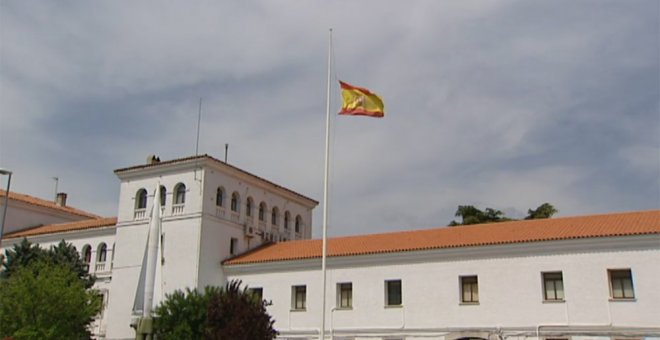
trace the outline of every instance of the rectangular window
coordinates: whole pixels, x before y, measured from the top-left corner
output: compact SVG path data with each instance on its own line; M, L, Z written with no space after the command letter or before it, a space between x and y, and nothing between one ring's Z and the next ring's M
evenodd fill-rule
M477 276L460 276L461 288L461 302L466 303L479 303L478 280Z
M238 239L236 238L231 238L230 241L230 255L236 255L238 251Z
M544 300L549 301L564 301L563 272L547 272L542 274L543 280Z
M293 286L292 289L292 309L295 310L305 310L306 308L306 287L305 285L301 285L299 286Z
M348 309L352 308L352 283L337 283L337 295L338 299L337 303L338 307L344 309Z
M389 280L385 282L385 293L386 297L385 306L398 306L402 305L402 285L401 280Z
M263 300L263 288L259 287L253 287L255 288L250 288L249 287L248 292L254 296L259 300Z
M631 270L629 269L623 269L621 270L608 270L609 278L610 282L611 298L614 299L634 299L634 290L633 286Z

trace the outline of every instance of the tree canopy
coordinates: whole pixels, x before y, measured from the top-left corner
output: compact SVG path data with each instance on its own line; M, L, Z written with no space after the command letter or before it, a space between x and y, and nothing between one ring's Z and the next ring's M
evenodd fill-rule
M101 299L96 291L87 289L76 273L64 264L55 264L45 261L38 260L29 262L26 266L14 266L11 276L0 280L0 338L9 337L17 340L26 339L30 340L35 339L89 339L91 335L88 326L101 309Z
M88 268L73 245L62 240L55 246L53 246L46 250L41 248L38 244L32 244L25 237L19 244L15 244L12 248L6 251L6 259L2 266L4 270L0 273L0 277L8 278L18 269L26 266L34 262L40 261L56 265L62 265L66 267L76 274L82 281L85 288L92 288L96 278L88 273Z
M492 223L501 222L514 220L514 219L506 217L502 211L490 208L487 208L483 211L472 205L459 205L455 214L456 217L461 217L462 221L460 222L453 220L449 223L449 226L471 225L473 224ZM528 211L528 216L524 219L536 219L549 218L559 211L549 203L544 203L534 210L530 209Z
M203 293L188 289L184 291L178 290L171 294L166 294L166 299L154 310L157 316L154 321L154 331L158 339L221 339L244 340L267 340L274 339L278 333L273 329L274 322L266 311L267 302L249 291L247 287L241 288L241 281L231 281L222 288L218 287L206 287Z

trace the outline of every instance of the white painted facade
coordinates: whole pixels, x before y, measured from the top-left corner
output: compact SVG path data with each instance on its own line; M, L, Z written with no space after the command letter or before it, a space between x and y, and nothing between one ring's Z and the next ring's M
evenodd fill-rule
M328 258L326 334L331 339L439 339L480 338L489 340L558 339L575 340L660 339L660 234L524 243ZM298 260L224 266L221 262L235 255L257 248L268 240L279 241L311 238L312 210L318 202L207 156L200 156L116 170L120 185L117 226L33 236L28 239L47 247L64 239L81 250L89 244L93 251L90 269L100 278L96 286L107 296L107 306L92 328L98 339L134 339L132 309L147 238L150 210L155 201L153 195L158 184L166 188L166 202L162 209L163 257L155 298L157 303L166 293L185 288L202 288L207 285L222 285L229 280L238 279L253 288L263 288L263 298L272 302L268 308L282 339L317 339L320 325L321 287L320 259ZM612 299L608 270L629 270L632 275L635 299ZM542 272L562 272L564 299L560 301L544 301ZM461 276L476 276L478 280L478 303L461 303ZM386 307L386 284L387 280L401 280L402 304ZM351 308L338 308L338 283L352 283ZM293 286L305 285L306 307L302 310L293 309ZM100 243L108 244L107 261L99 266L96 252ZM180 183L186 187L184 203L176 204L175 189ZM148 192L145 208L139 207L137 194L142 188ZM3 239L5 250L21 240ZM266 207L263 222L259 218L259 206L263 202ZM232 210L232 193L238 194L238 205ZM284 227L284 214L289 211L289 227ZM218 187L224 194L220 203L217 199ZM300 216L299 233L295 228L296 216ZM247 210L249 197L253 206L248 217ZM277 210L275 224L271 215L274 206Z
M651 236L559 241L501 246L488 246L333 258L329 258L326 324L335 339L451 339L465 337L500 339L537 338L537 331L542 337L567 339L589 334L589 338L660 338L660 235ZM268 310L276 321L275 325L283 339L314 339L320 324L321 289L320 260L315 260L226 266L227 279L240 279L249 286L263 288L263 298L272 302ZM611 299L608 271L614 269L630 269L633 276L635 299ZM565 296L563 301L543 301L543 272L562 272ZM461 303L460 276L478 276L479 303ZM386 280L402 280L402 302L401 306L386 306ZM294 310L292 306L292 286L305 285L307 290L306 310ZM338 303L338 283L352 283L352 308L339 308Z

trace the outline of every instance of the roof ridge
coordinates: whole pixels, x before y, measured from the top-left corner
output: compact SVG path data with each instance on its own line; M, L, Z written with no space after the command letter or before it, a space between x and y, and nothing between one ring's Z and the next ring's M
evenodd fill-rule
M42 207L67 212L76 215L96 219L101 218L101 216L92 213L70 206L62 206L53 201L46 200L38 197L26 194L13 191L9 191L9 198L15 200L20 201L24 203ZM0 197L6 197L6 192L4 191L0 191Z

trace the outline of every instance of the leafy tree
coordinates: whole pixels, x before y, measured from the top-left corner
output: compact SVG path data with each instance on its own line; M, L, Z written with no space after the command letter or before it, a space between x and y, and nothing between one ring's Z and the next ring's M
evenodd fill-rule
M0 277L5 278L9 277L19 268L24 267L35 261L42 260L46 257L46 252L36 244L30 243L25 237L19 244L15 244L12 249L7 249L4 263L2 263L3 269L0 273Z
M154 331L157 339L217 339L248 340L274 339L277 333L272 327L274 322L266 311L267 303L251 293L247 288L241 289L241 281L231 281L224 287L206 287L203 293L193 290L187 289L183 291L178 290L171 294L167 294L165 300L154 310L157 316L154 321Z
M459 205L455 214L456 217L461 217L463 222L459 222L452 220L449 224L449 226L469 225L473 224L490 223L509 221L513 220L513 219L506 217L502 211L490 208L487 208L483 211L471 205ZM549 218L559 211L549 203L544 203L534 210L530 209L528 211L528 216L524 219L536 219Z
M507 221L512 220L506 217L502 211L490 208L487 208L483 211L471 205L464 205L466 206L459 205L457 210L455 214L456 217L461 217L463 222L451 221L449 226L468 225L474 224L489 223Z
M549 203L546 202L541 205L534 210L530 209L528 211L528 216L524 218L527 220L532 219L540 219L549 218L558 212L558 210L553 206Z
M154 329L158 339L167 340L190 339L202 339L205 332L208 306L209 302L212 297L220 294L220 288L207 286L202 295L196 290L185 289L185 292L177 290L171 294L166 294L166 297L155 310L156 317L154 321Z
M65 265L50 263L46 261L37 260L31 262L25 266L17 266L9 278L0 280L0 338L7 337L18 340L47 339L89 339L91 335L87 326L99 312L101 307L101 299L96 291L87 289L77 275Z
M19 244L15 244L13 248L6 251L6 260L3 264L4 270L0 273L0 277L9 278L19 268L24 267L32 263L41 261L56 265L62 265L68 268L78 276L82 281L85 288L91 288L95 281L95 277L90 275L86 265L73 245L62 240L60 243L47 250L42 249L38 244L32 244L25 237Z
M208 323L206 339L213 340L229 339L238 340L270 340L276 337L278 333L273 327L274 322L266 311L267 302L250 293L247 288L241 289L241 281L228 282L221 294L213 296L208 307Z

